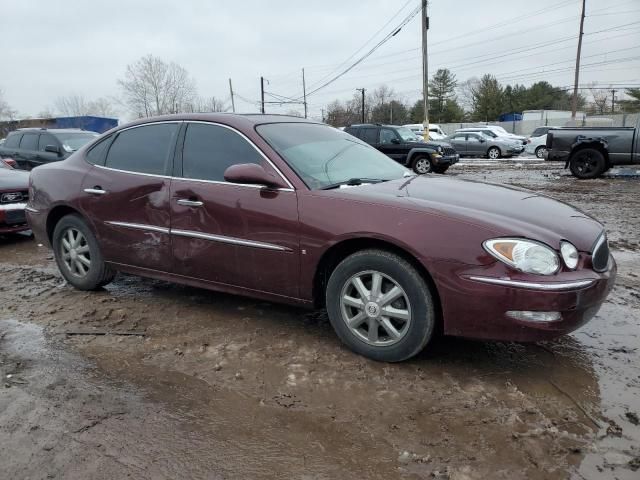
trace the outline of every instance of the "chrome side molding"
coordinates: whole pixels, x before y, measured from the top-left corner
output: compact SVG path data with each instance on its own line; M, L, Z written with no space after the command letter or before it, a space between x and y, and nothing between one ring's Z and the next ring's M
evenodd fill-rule
M493 277L473 276L469 276L468 279L484 283L504 286L509 287L530 289L534 290L549 291L568 290L584 288L593 284L596 280L580 280L565 282L531 282L497 278Z

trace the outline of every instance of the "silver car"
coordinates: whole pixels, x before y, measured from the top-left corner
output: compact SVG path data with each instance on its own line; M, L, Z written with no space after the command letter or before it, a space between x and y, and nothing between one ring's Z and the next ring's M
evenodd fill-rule
M453 146L460 156L481 156L493 159L518 155L524 150L524 147L518 140L507 137L492 137L479 132L466 132L460 131L448 137L444 140Z

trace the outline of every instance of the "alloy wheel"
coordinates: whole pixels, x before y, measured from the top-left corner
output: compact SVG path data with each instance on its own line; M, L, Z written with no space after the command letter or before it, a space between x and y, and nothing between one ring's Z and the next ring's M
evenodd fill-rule
M542 159L540 158L544 158L544 153L546 152L546 148L544 147L539 147L535 152L537 158Z
M89 272L91 265L91 261L90 248L86 238L82 232L75 228L67 228L62 235L62 239L60 244L62 259L65 265L71 274L78 277L85 277Z
M494 159L498 159L500 156L500 152L497 148L493 147L494 148L489 149L488 154L489 158Z
M430 172L431 170L431 164L429 160L423 157L416 159L414 170L415 169L416 173L421 174L425 174Z
M377 271L371 270L357 273L347 280L342 289L340 300L340 306L343 320L354 335L361 340L373 346L388 346L398 343L408 332L411 321L411 306L407 295L403 288L389 276Z
M583 152L578 154L574 160L575 164L576 171L583 175L589 175L593 173L598 167L598 159L594 158L589 152Z

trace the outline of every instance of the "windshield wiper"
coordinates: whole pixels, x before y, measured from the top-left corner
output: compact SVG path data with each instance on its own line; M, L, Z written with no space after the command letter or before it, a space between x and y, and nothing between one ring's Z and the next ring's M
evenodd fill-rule
M367 183L380 183L388 180L377 179L357 178L351 178L351 179L336 183L327 185L319 189L328 190L338 188L344 185L350 186L354 186L361 185Z

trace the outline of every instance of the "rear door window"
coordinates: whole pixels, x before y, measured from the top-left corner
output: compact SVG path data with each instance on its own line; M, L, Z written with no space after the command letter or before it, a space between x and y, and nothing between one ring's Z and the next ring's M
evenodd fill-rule
M378 132L376 128L365 128L367 129L363 129L362 134L360 137L362 140L371 145L373 145L377 143L378 137Z
M27 150L37 150L38 146L38 140L39 134L32 134L26 133L28 134L24 134L20 143L20 149Z
M9 135L6 140L4 146L6 148L18 148L20 141L22 137L22 134L12 134L14 135Z
M391 144L393 140L397 138L396 134L393 130L384 128L380 130L380 144L386 145L387 144Z
M237 164L251 163L264 165L264 159L251 144L236 132L228 128L220 126L194 123L188 125L185 137L182 157L183 167L183 177L187 178L203 180L225 182L224 173L228 167Z
M131 128L120 132L111 146L107 155L105 166L109 168L147 174L164 175L168 170L170 161L172 157L179 127L179 123L160 123Z

